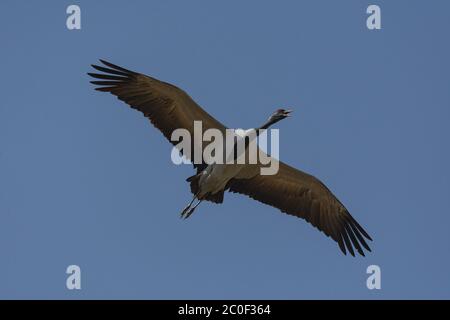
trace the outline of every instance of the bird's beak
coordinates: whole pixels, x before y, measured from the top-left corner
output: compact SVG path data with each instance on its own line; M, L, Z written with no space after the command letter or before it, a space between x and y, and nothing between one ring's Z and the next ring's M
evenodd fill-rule
M289 117L291 112L294 110L285 110L284 115L287 117Z

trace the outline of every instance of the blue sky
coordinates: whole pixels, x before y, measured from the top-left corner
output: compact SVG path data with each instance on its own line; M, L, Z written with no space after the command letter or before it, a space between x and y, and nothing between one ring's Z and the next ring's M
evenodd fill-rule
M193 299L198 298L311 299L450 298L450 247L448 199L450 188L449 152L450 64L448 1L310 1L126 1L1 1L0 6L1 69L0 144L0 298L58 298ZM203 203L189 220L181 221L178 214L191 197L185 178L192 174L191 166L175 166L170 160L171 145L141 115L110 95L93 91L86 73L100 57L180 86L213 115L230 127L253 127L261 124L274 109L290 105L295 111L291 119L280 122L280 159L323 180L374 238L373 251L367 258L343 256L334 242L303 221L240 195L226 194L224 205ZM82 290L67 291L65 269L73 263L82 267ZM379 4L382 14L382 30L371 31L366 28L366 9L369 4ZM69 31L66 27L66 7L78 3L82 14L82 30ZM366 266L379 264L382 274L382 290L366 289Z

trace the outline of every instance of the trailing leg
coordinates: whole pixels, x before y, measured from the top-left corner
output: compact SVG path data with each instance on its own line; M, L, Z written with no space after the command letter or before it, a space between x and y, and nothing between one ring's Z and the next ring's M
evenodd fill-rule
M185 217L184 217L189 210L196 199L197 198L197 194L195 194L193 198L187 206L185 207L181 213L180 218L187 218Z
M182 214L182 218L186 219L190 217L194 211L199 205L203 200L198 200L198 201L194 206L189 208L184 214L184 217Z

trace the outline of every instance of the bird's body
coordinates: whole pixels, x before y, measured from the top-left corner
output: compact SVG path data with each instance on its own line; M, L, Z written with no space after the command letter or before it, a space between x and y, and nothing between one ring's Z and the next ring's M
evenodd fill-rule
M360 254L364 256L363 248L370 251L365 239L372 240L368 234L356 221L344 206L321 181L310 175L292 167L280 161L278 172L273 175L260 175L259 165L252 164L206 163L194 163L197 173L187 179L194 197L181 214L187 218L203 200L222 204L225 191L243 194L261 202L275 207L288 214L302 218L335 240L344 254L348 251L354 256L354 248ZM175 129L182 128L194 136L194 121L201 121L204 129L216 129L225 134L226 127L206 112L183 91L175 86L145 75L131 71L105 61L100 61L107 67L94 65L92 66L103 73L88 73L93 77L100 80L90 81L97 86L96 90L112 93L135 109L141 111L164 135L172 144L171 135ZM290 115L289 110L279 109L261 126L257 129L258 133ZM192 141L193 147L198 146L196 141ZM190 154L184 154L188 159ZM199 201L194 205L195 200Z
M234 178L240 179L244 179L257 173L255 166L237 163L238 152L233 152L237 150L227 150L223 147L224 163L213 163L207 166L204 170L199 173L199 181L198 179L199 193L197 198L201 199L206 195L211 194L213 195L224 190L229 182ZM244 130L241 129L233 131L238 140L244 141L249 136L250 140L255 137L251 135L256 129L252 129ZM248 148L245 148L243 157L247 159L249 158L249 152Z
M238 164L218 164L214 163L207 166L204 170L200 172L199 185L199 191L198 198L202 199L205 195L210 194L214 195L216 193L224 190L227 184L232 178L236 177L243 168L243 166Z

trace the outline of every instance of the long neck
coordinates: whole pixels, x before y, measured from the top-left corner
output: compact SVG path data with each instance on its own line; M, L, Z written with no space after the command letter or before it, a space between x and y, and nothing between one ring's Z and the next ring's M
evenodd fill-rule
M259 136L262 131L267 129L272 125L277 122L281 120L282 119L275 119L269 118L263 125L258 128L255 128L256 133L256 137L260 137ZM234 145L234 161L236 161L238 157L237 146L237 142L235 142ZM244 138L245 148L245 150L247 150L250 142L248 138Z
M257 134L260 130L264 130L267 129L272 125L277 122L281 120L282 119L270 119L260 127L255 130L257 130Z

